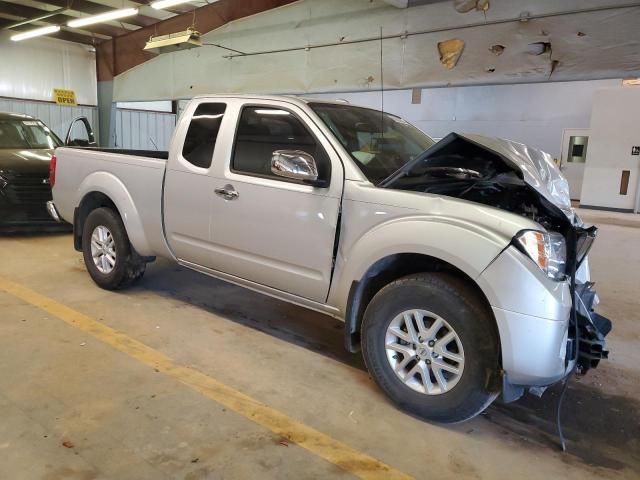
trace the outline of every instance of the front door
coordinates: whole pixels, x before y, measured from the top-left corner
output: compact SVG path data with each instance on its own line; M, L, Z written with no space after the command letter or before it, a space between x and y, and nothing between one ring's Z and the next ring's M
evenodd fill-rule
M590 129L565 129L563 135L561 162L560 168L569 183L570 193L571 200L580 200L585 164L587 160L587 156L588 142L590 133Z
M276 101L254 104L239 100L233 107L239 118L233 142L226 163L214 167L212 174L216 194L213 203L211 221L211 262L214 269L317 302L324 302L328 293L333 263L334 245L339 215L343 181L343 170L339 159L327 140L301 109L289 103ZM316 187L274 175L271 171L271 158L275 150L297 150L307 152L315 158L320 178L328 180L327 188Z

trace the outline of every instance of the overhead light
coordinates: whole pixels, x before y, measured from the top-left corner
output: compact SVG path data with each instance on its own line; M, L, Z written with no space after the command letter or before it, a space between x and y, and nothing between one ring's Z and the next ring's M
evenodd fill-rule
M139 14L137 8L125 8L127 9L114 10L104 13L72 20L67 23L68 27L77 28L97 23L101 23Z
M202 46L202 42L200 39L200 33L190 28L185 31L159 36L151 37L144 47L144 50L159 54L185 50Z
M172 7L181 4L187 3L194 0L157 0L150 4L151 7L155 9L163 9Z
M60 26L56 25L51 25L53 26L49 26L35 29L18 34L14 35L10 37L12 41L19 41L31 38L49 34L54 33L60 31Z

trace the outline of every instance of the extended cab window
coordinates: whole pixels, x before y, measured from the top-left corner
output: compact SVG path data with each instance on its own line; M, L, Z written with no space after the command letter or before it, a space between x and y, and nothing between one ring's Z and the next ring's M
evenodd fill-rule
M271 160L274 150L299 150L308 153L314 157L318 168L319 177L329 180L330 166L329 159L324 149L301 121L292 113L286 110L269 107L252 107L243 108L238 126L232 162L232 169L237 172L269 177L283 180L271 173Z
M216 141L226 107L226 104L220 103L202 103L196 109L190 123L185 139L182 152L183 157L189 162L195 166L203 168L209 168L211 164Z

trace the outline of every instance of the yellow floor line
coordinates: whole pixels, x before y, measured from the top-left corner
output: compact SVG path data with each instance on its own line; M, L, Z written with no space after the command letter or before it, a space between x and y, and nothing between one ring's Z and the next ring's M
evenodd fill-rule
M24 301L41 309L118 350L188 386L233 411L285 438L346 471L364 479L408 479L412 477L331 437L288 416L194 369L176 364L172 359L136 340L58 302L17 283L0 277L0 289Z

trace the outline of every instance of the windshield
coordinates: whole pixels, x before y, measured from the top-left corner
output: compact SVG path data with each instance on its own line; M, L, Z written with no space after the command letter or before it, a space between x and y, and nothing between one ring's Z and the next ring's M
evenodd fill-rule
M38 120L26 119L0 119L0 149L53 149L63 144L59 139L51 130Z
M346 149L364 174L373 184L378 184L435 143L431 138L401 118L375 110L347 105L341 105L318 103L313 103L309 106L315 111Z

